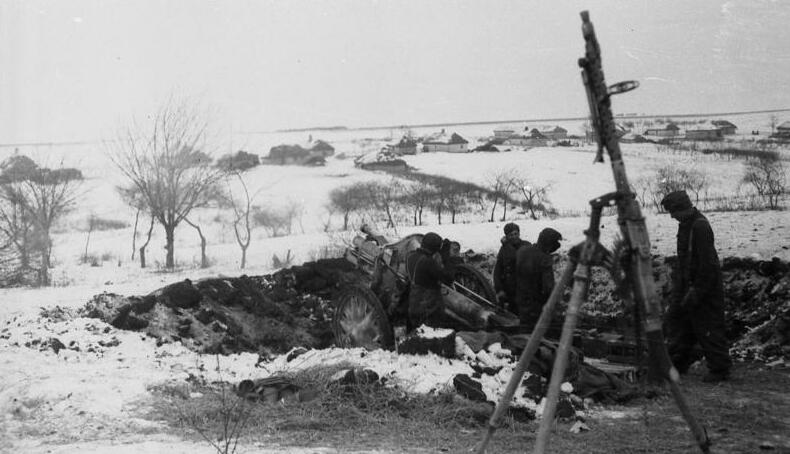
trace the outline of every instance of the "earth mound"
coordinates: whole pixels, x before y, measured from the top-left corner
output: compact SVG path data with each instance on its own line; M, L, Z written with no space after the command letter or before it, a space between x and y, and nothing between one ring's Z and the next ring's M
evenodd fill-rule
M327 348L333 344L331 325L333 299L345 285L367 281L368 277L343 258L309 262L268 275L212 278L194 282L187 280L169 285L144 296L125 296L106 293L97 295L80 310L80 315L100 319L118 328L143 332L163 343L180 341L189 348L202 353L256 352L267 355L284 353L297 346L313 349ZM722 260L728 337L732 344L734 357L746 360L774 361L790 359L790 264L777 259L764 261L747 258L727 257ZM594 268L588 300L584 306L581 328L618 331L627 335L633 333L633 309L622 302L614 285L604 270ZM654 260L654 276L663 301L667 304L671 299L671 273L677 258L656 256ZM493 267L494 257L469 251L465 254L466 260L485 270ZM565 263L558 263L555 269L560 272ZM562 314L557 314L560 327Z
M297 346L308 348L326 348L334 342L330 324L332 315L331 302L337 290L347 283L356 282L366 278L344 259L325 259L281 270L271 275L211 278L193 282L187 279L164 287L144 296L127 296L105 293L94 296L79 312L81 316L100 319L117 328L143 332L156 339L159 344L178 341L191 349L201 353L220 353L257 352L267 356L284 353Z

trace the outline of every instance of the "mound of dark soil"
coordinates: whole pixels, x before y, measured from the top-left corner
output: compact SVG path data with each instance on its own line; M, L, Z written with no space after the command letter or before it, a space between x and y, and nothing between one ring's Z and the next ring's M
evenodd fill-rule
M284 353L295 346L310 348L322 348L330 346L334 342L330 326L332 312L331 301L336 291L345 284L367 279L345 259L329 259L307 263L264 276L248 276L206 279L194 282L187 280L169 285L144 296L124 296L105 293L97 295L80 310L80 315L100 319L120 329L142 331L163 343L178 341L198 352L225 354L246 351L274 354Z
M727 257L722 260L725 312L728 339L732 342L732 354L739 359L768 361L779 358L790 360L790 264L776 258L766 261L747 258ZM583 305L582 327L633 333L633 309L622 302L607 272L594 268L587 302ZM667 257L655 256L653 262L653 275L665 310L672 298L671 277L677 260L675 256ZM568 302L570 295L569 291L564 299ZM554 268L560 271L564 263Z
M244 351L282 353L294 347L323 348L334 343L330 324L333 310L331 302L338 291L347 284L363 282L370 279L343 258L321 260L281 270L271 275L205 279L195 282L187 280L169 285L146 296L97 295L80 310L80 315L102 319L118 328L145 332L163 343L178 340L196 351L229 353ZM777 259L766 261L728 257L722 261L724 280L728 339L733 343L733 355L743 359L770 360L779 358L790 359L790 264ZM624 304L607 272L594 267L588 299L583 306L580 328L619 332L628 335L634 333L633 306ZM671 299L671 273L677 258L656 256L653 261L654 277L665 306ZM464 260L485 270L493 268L494 256L466 251ZM555 322L557 334L562 324L562 303ZM555 269L559 274L566 263L566 258L558 258ZM570 297L569 289L564 298L566 304Z
M763 261L730 257L723 260L726 313L728 326L728 336L733 343L733 352L742 359L769 360L780 358L790 359L790 263L774 258L770 261Z

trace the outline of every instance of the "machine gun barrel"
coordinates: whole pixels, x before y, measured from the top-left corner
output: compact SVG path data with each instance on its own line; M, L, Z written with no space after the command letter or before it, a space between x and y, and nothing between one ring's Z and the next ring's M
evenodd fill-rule
M701 450L709 453L710 442L704 429L692 415L679 390L679 374L672 364L666 349L662 328L662 317L663 311L653 276L650 243L644 217L629 184L615 127L611 106L611 96L636 88L639 84L633 81L623 82L607 87L603 73L600 47L587 10L581 13L582 23L582 34L585 41L585 56L578 61L582 71L582 79L587 92L593 126L597 135L599 153L597 161L602 161L604 150L608 153L616 186L618 222L623 237L628 245L629 265L624 272L631 283L634 300L643 310L645 335L647 339L650 356L656 363L658 369L669 383L674 397Z

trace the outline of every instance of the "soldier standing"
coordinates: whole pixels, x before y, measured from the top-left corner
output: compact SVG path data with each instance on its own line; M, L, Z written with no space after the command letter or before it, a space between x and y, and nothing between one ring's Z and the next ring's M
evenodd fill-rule
M517 315L516 298L516 252L523 246L529 245L531 243L520 238L520 229L518 225L514 223L509 223L504 226L504 232L505 236L501 239L501 246L498 253L493 273L494 289L496 291L498 303L504 308Z
M669 352L675 367L684 374L695 359L692 355L695 344L700 343L709 371L702 379L706 382L718 382L728 379L732 363L729 354L729 347L725 334L725 327L722 274L717 252L714 245L714 235L709 221L694 207L685 191L673 191L663 198L661 204L671 217L679 222L677 237L677 265L673 281L674 295L666 314L666 323L669 340Z
M516 302L521 323L533 327L539 318L543 307L550 295L555 284L554 280L553 261L551 254L559 248L562 235L556 230L549 228L544 228L540 233L536 244L523 247L518 250L516 258L516 273L517 277Z
M436 327L445 326L444 305L441 289L442 283L450 285L453 280L452 262L448 260L450 242L443 248L443 239L435 232L429 232L422 238L420 247L409 254L406 259L406 270L410 282L408 316L410 329L414 329L423 324ZM438 253L445 248L443 257Z

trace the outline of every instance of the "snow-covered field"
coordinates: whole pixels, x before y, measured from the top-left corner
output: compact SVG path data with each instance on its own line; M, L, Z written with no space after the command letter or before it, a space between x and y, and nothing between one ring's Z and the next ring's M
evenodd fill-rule
M304 209L301 226L296 226L297 235L268 239L261 228L256 230L248 254L248 269L238 269L240 251L228 226L215 222L216 210L202 210L197 219L205 225L211 267L199 270L199 238L189 226L180 227L176 234L177 271L163 272L158 264L164 262L163 235L157 231L148 252L152 267L143 270L131 259L133 211L123 205L113 188L123 182L99 147L76 147L70 150L39 150L30 157L50 163L59 162L82 169L87 179L79 206L68 217L55 235L53 287L40 289L16 288L0 289L0 425L0 451L17 452L146 452L193 453L212 452L206 445L183 442L155 422L141 419L139 405L150 385L172 380L184 380L189 373L200 370L211 379L214 357L202 357L176 344L159 345L137 333L117 330L97 320L77 318L59 321L39 317L40 308L77 308L102 291L139 296L174 281L220 275L265 274L272 272L272 254L284 258L290 250L295 264L321 257L327 245L343 246L352 236L347 232L321 232L329 190L358 180L391 177L355 169L351 159L330 158L327 166L318 168L261 166L244 175L253 192L260 191L255 203L273 205L298 202ZM421 171L479 183L497 169L510 168L520 170L540 184L551 184L549 199L561 211L584 211L588 200L614 189L609 165L592 165L592 148L543 148L508 153L428 154L406 157L409 164ZM738 256L790 259L790 216L785 212L747 212L709 213L721 257ZM656 152L653 145L623 145L626 162L632 180L669 161L704 169L711 178L711 193L735 194L744 163L718 159L712 156L670 155ZM483 216L467 223L438 225L430 214L424 227L402 226L384 233L391 237L432 230L460 242L463 248L490 253L497 250L504 222L486 223ZM512 211L510 219L520 224L523 237L534 241L542 227L554 227L565 236L561 252L582 240L588 218L570 217L532 221ZM380 131L345 131L334 144L337 154L358 155L391 139ZM654 253L674 254L676 222L668 217L645 211ZM86 248L87 232L79 230L89 215L129 222L130 228L92 233L87 253L106 258L99 267L78 263ZM225 381L260 377L262 370L254 367L258 355L244 354L221 358ZM56 337L66 345L79 345L79 352L69 348L58 353L25 342ZM441 385L448 379L444 375L419 374L425 382L414 384L421 390ZM615 218L604 218L603 241L608 244L617 232ZM281 447L256 447L256 452L300 452ZM490 124L476 136L467 136L471 143L494 128ZM409 359L380 358L385 364ZM380 132L374 141L360 140ZM9 155L3 150L0 161Z

